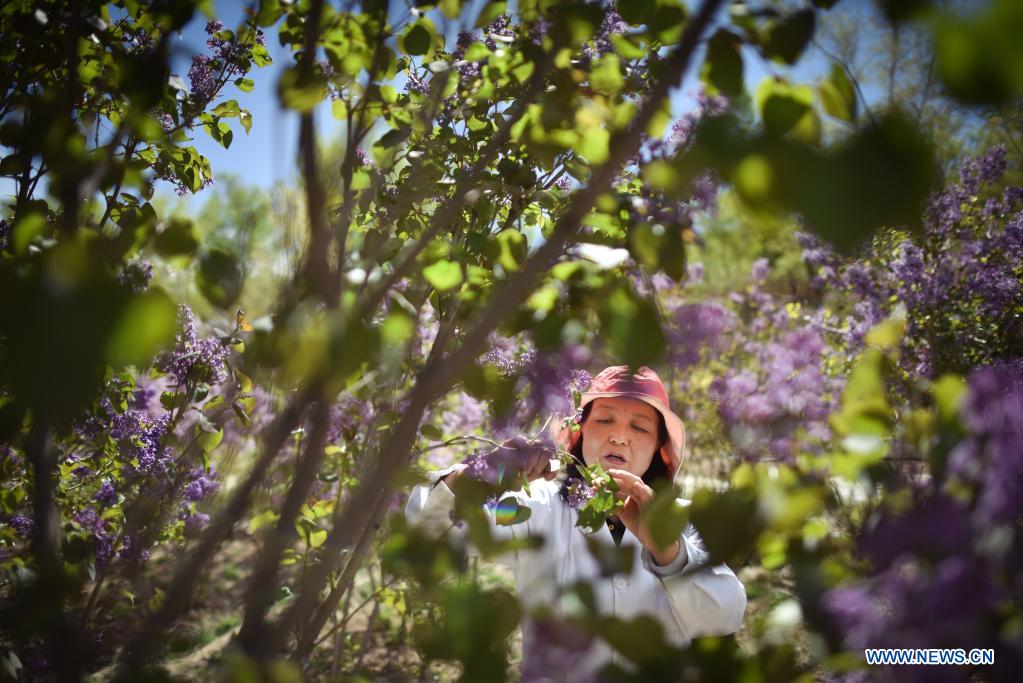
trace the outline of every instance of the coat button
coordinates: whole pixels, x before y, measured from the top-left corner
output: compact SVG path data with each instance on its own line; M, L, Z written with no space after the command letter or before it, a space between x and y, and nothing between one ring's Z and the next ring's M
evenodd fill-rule
M620 577L616 577L614 581L614 587L618 590L622 590L626 589L628 585L628 581L624 578Z

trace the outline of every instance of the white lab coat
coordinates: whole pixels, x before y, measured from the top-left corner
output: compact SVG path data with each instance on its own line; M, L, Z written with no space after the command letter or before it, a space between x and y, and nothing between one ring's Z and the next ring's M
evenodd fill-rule
M655 565L650 554L627 528L620 545L635 548L632 571L602 579L599 564L585 543L589 534L576 526L578 512L559 497L559 483L538 480L530 484L530 494L522 491L512 494L533 512L526 522L509 526L497 525L491 512L491 530L495 538L505 539L541 536L546 540L540 549L516 551L496 558L512 570L519 599L526 611L539 606L550 608L557 614L571 613L571 606L559 601L560 589L584 579L591 584L599 612L628 620L643 615L653 616L663 625L667 643L685 647L695 636L731 634L740 629L747 601L744 586L725 564L706 566L707 554L696 530L691 524L682 535L683 549L674 562L662 567ZM523 621L523 670L534 681L539 670L545 670L544 679L554 681L585 681L609 661L630 668L628 661L602 640L595 640L580 659L551 657L535 633L529 618ZM439 533L462 534L465 530L451 527L455 496L440 478L453 471L454 467L431 473L431 483L414 488L406 507L406 519ZM606 525L593 534L599 541L613 547L614 541ZM564 661L568 670L550 670L553 664Z

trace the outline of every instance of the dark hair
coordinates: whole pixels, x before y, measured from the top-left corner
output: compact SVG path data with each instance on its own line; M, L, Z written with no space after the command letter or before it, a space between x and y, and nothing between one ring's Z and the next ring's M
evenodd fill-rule
M641 478L646 485L655 488L655 483L672 482L667 465L660 456L660 449L669 439L663 415L657 410L658 420L658 434L657 445L649 466ZM574 446L568 451L573 455L575 462L569 464L566 468L559 492L562 500L568 502L568 485L574 480L582 480L578 465L585 465L582 448L583 438L581 433ZM579 422L580 427L588 418L594 403L591 402L584 407Z

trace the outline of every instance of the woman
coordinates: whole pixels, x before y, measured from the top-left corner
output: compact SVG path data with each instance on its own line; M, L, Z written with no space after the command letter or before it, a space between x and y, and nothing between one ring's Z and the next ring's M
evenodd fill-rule
M544 537L543 546L501 557L512 569L519 597L526 609L550 608L557 614L571 611L571 604L561 600L565 588L583 580L591 584L598 612L628 620L646 614L661 622L668 643L684 647L694 636L733 633L740 628L746 604L745 588L726 565L707 566L707 554L695 529L691 526L667 548L659 548L640 520L640 513L653 497L652 483L659 477L674 479L680 466L686 436L681 419L670 410L665 386L651 369L644 367L633 373L625 366L613 366L597 375L581 399L578 429L562 427L555 436L559 444L588 466L598 462L617 483L626 503L618 518L608 520L608 525L591 534L577 527L578 511L570 505L565 481L556 481L548 465L552 450L518 436L501 447L518 449L520 466L531 482L529 489L512 495L532 512L525 522L510 526L496 525L491 512L492 532L498 538ZM539 625L526 619L523 624L523 679L586 680L607 663L629 664L603 641L590 642L581 658L549 656L549 640ZM406 509L406 518L439 531L450 529L454 502L454 481L467 475L465 464L432 473L432 483L414 489ZM635 549L630 570L606 578L587 541ZM579 476L573 464L566 474Z

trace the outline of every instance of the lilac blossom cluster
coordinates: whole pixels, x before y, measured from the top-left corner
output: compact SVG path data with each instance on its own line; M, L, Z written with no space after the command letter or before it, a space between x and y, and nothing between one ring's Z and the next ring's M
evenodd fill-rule
M917 243L902 233L890 232L877 238L863 256L844 264L829 248L810 236L800 236L804 259L810 271L812 286L821 294L827 282L834 282L832 293L848 307L847 344L854 350L861 346L864 333L892 313L896 305L905 307L908 329L903 342L904 369L915 376L934 377L947 372L965 373L974 367L1023 357L1023 275L1017 256L1023 248L1023 188L1009 186L998 190L1006 166L1004 148L994 146L982 155L963 161L958 182L949 183L929 204L923 235Z
M193 313L188 305L178 305L178 318L179 330L173 350L164 353L157 359L156 368L173 376L178 385L182 387L204 382L211 385L221 384L227 377L225 364L230 355L230 350L222 340L212 337L199 339Z
M704 360L716 358L731 345L732 334L738 326L738 320L734 314L719 302L697 302L695 303L681 303L669 308L667 334L670 362L679 369L686 369Z
M828 375L823 369L833 349L825 343L825 331L831 322L826 312L820 310L806 320L795 317L762 287L769 274L769 263L764 259L757 259L750 271L751 286L746 294L733 293L731 302L746 311L749 321L742 331L744 342L736 337L731 366L711 382L710 395L717 403L717 412L739 454L745 458L758 459L768 456L784 460L790 459L801 449L813 449L824 444L830 435L826 419L840 396L843 383L840 377ZM738 330L736 317L729 319L719 311L709 319L716 324L710 329ZM728 348L728 344L719 344L718 349Z
M174 458L173 450L163 444L168 433L170 414L166 412L154 418L142 411L130 408L121 413L116 413L111 420L109 435L118 445L123 455L123 476L140 475L167 475L172 469Z
M546 414L568 414L574 409L573 393L582 391L589 385L592 378L587 370L592 358L590 350L581 344L570 344L556 352L539 352L529 344L494 335L491 339L490 350L482 357L482 363L494 366L503 377L516 379L515 394L520 397L509 414L498 418L494 426L496 434L502 439L527 431L535 422L539 415L543 420Z
M616 2L611 1L604 7L604 18L594 37L593 46L587 46L584 50L584 56L590 59L594 59L601 55L614 53L614 46L611 37L617 34L623 34L628 30L628 26L619 13L616 6Z
M190 473L188 482L184 488L183 495L186 502L195 503L202 501L219 489L219 484L213 467L212 466L207 470L201 467L194 468Z
M502 44L511 43L514 39L514 32L511 26L509 16L503 13L484 27L485 38L484 43L492 51L498 49L498 41Z
M460 86L464 88L471 86L481 75L482 62L476 61L469 61L465 59L465 50L473 43L479 39L473 32L463 30L459 32L456 44L456 49L453 54L456 68L459 74Z
M574 478L565 485L565 499L569 506L578 509L584 507L589 500L593 499L597 492L596 488L587 484L582 479Z
M857 553L870 564L871 572L862 579L841 585L825 593L821 602L849 649L859 650L867 647L954 648L995 647L998 652L996 668L984 674L989 680L1013 680L1023 660L1023 649L1007 630L1000 628L1004 606L1019 603L1023 574L1018 556L1020 533L1017 521L1023 514L1023 364L976 369L968 378L968 389L961 416L967 435L950 451L947 470L928 482L913 485L908 492L914 503L903 514L881 505L865 525L856 542ZM933 671L902 669L904 680L932 680ZM962 680L967 680L970 671L962 670ZM951 487L958 492L954 497L947 492Z
M213 18L206 24L205 31L208 35L207 46L210 51L209 55L202 54L194 55L188 73L191 95L199 103L204 105L213 99L219 89L221 74L229 76L244 73L240 63L246 52L245 48L229 34L225 32L223 23ZM265 45L265 37L262 31L256 31L255 44Z
M102 570L113 556L116 536L110 526L94 508L86 507L74 514L72 518L76 527L91 539L96 567Z
M133 259L125 264L118 277L119 283L128 290L136 294L140 294L146 291L153 274L153 265L147 261L140 259Z

